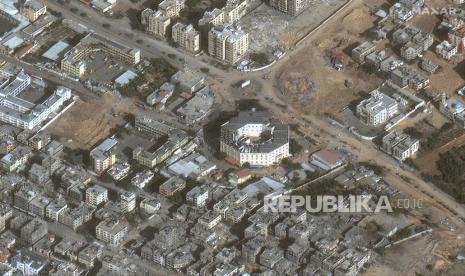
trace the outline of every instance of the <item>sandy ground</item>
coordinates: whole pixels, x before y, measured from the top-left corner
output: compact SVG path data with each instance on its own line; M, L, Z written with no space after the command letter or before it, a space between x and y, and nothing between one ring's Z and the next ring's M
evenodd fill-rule
M278 84L284 95L289 97L295 105L305 112L320 114L330 113L337 117L338 113L351 102L359 98L359 91L369 92L383 81L373 75L368 75L357 68L348 54L353 46L363 40L357 35L372 25L376 18L369 15L369 7L363 6L358 8L346 11L340 25L329 25L319 34L315 37L312 45L293 55L287 63L282 66ZM337 71L330 66L330 55L337 55L347 67L341 71ZM349 80L353 83L351 89L345 86L345 80Z
M127 99L119 99L114 96L107 95L97 100L94 99L90 102L79 100L66 112L46 129L46 132L61 138L63 143L67 146L74 148L90 149L97 143L114 132L115 128L124 124L123 113L130 110L131 102Z

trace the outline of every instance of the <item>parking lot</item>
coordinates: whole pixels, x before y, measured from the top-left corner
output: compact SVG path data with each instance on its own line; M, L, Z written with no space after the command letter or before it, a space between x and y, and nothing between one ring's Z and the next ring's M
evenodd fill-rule
M111 84L115 78L116 78L120 75L125 71L125 67L120 61L108 56L102 51L98 51L91 53L87 59L87 63L89 75L89 79L95 82Z

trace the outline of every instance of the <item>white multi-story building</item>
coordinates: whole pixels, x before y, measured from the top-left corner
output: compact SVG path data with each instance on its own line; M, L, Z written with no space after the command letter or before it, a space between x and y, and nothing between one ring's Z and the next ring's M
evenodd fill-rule
M249 34L238 27L234 27L233 25L218 25L211 29L208 35L208 53L217 59L229 64L235 64L244 56L248 49L249 45Z
M224 23L228 23L231 24L236 22L240 19L247 14L249 0L228 0L224 8L222 9L224 13Z
M204 206L206 203L209 197L209 191L207 187L203 186L196 186L188 192L186 194L186 201L191 202L197 206Z
M28 88L31 83L31 78L24 71L20 71L11 82L3 83L0 89L0 121L2 121L24 129L32 129L38 126L61 107L63 103L71 98L71 90L64 87L58 87L56 91L42 103L38 104L30 102L20 97L19 94L27 88Z
M21 10L22 14L27 17L30 21L34 21L36 20L42 15L46 14L47 10L47 6L45 4L38 0L27 0L24 4L22 9Z
M386 122L391 118L398 113L398 104L396 100L382 93L377 89L370 93L370 98L362 100L357 106L356 112L359 117L361 121L368 125L377 126Z
M120 244L126 237L128 233L128 229L127 224L117 220L111 218L103 221L99 223L96 227L96 238L111 245L115 245L116 246Z
M224 13L223 9L214 8L212 11L206 11L201 19L199 20L198 25L201 26L209 26L209 25L213 26L220 25L224 23Z
M191 24L187 25L177 22L172 28L172 37L173 41L179 45L180 47L184 48L189 51L194 52L198 52L200 49L200 34Z
M32 251L23 249L19 251L12 257L10 261L11 265L19 271L23 275L39 275L42 270L44 269L48 262L46 258Z
M211 210L210 210L205 213L198 219L198 223L203 226L207 229L211 229L217 225L222 219L221 214Z
M162 38L166 37L167 30L171 22L170 17L160 11L155 11L148 8L143 10L141 14L141 22L145 27L146 31L154 35Z
M161 208L161 204L159 200L156 199L146 198L140 202L140 209L147 213L148 214L152 214L159 210Z
M228 0L225 6L221 9L215 8L211 11L206 11L203 16L198 23L199 26L215 26L223 24L232 24L236 22L240 19L247 14L249 5L249 0Z
M127 191L126 191L120 195L121 205L121 209L124 213L128 213L134 210L136 206L136 196L134 193Z
M104 202L108 201L108 190L105 188L101 186L97 185L91 187L86 190L86 201L87 203L92 205L97 206Z
M393 19L400 20L406 22L413 18L415 15L414 11L410 8L403 4L398 2L391 6L389 10L389 14Z
M68 208L67 205L66 201L62 198L59 199L53 200L52 200L46 208L46 218L47 218L53 221L58 221L59 219L59 215Z
M308 5L309 1L307 0L270 0L270 6L275 9L284 13L288 14L292 16L296 16L300 14Z
M448 42L450 41L445 40L436 46L436 53L443 58L447 60L449 60L453 58L457 53L458 52L457 45L455 45Z
M158 6L159 11L161 12L168 17L175 17L179 16L182 9L184 9L186 0L163 0Z
M290 156L289 149L289 126L272 117L268 112L259 111L251 110L253 111L240 112L238 116L232 119L221 126L220 151L226 153L228 161L242 165L247 163L253 166L269 166L278 163L284 158Z
M29 159L32 155L32 149L26 146L18 146L9 153L3 156L0 160L0 167L6 171L11 172L16 170L20 167L26 164Z
M418 152L420 143L418 139L413 139L409 136L405 134L397 132L392 132L382 138L382 149L387 153L392 156L399 161L403 161L408 158L412 157Z
M112 149L117 145L118 141L113 138L108 138L90 152L90 156L93 164L94 170L99 175L112 166L116 161L116 155Z

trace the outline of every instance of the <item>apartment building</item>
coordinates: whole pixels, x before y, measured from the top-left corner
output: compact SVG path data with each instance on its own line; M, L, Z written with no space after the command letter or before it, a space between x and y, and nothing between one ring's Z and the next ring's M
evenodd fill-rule
M51 220L54 221L58 221L59 217L60 214L68 208L66 201L64 198L57 198L59 199L52 200L47 206L45 211L46 213L46 218Z
M163 14L166 16L170 18L179 16L182 9L184 9L186 0L163 0L158 6L158 10Z
M159 200L156 199L146 198L141 201L139 206L141 210L148 214L152 214L159 210L161 208L161 204Z
M400 161L404 161L408 158L412 157L418 152L420 143L419 144L419 140L411 138L409 135L402 133L396 132L392 132L383 137L382 142L382 150L396 159Z
M303 12L308 5L309 0L270 0L270 6L275 9L279 11L287 14L292 16L296 16Z
M226 3L225 7L222 9L224 14L224 23L232 24L236 22L240 19L247 14L248 7L249 3L249 0L228 0Z
M134 210L136 206L136 196L134 193L127 191L126 191L120 195L121 208L122 212L127 213L128 213Z
M457 45L451 44L449 41L445 40L436 46L436 53L441 57L447 60L451 60L457 53L458 49L457 50Z
M15 254L10 260L11 265L20 273L23 275L39 275L49 262L48 259L39 254L38 254L26 249L22 249L15 252Z
M135 119L135 128L139 131L145 132L156 137L161 137L167 135L168 135L173 128L169 126L158 120L152 119L152 118L148 116L138 115Z
M370 93L370 97L361 101L357 106L356 113L362 122L368 125L373 126L377 126L386 122L395 115L397 114L398 110L398 104L396 100L382 93L377 89Z
M29 202L28 207L29 212L39 217L44 218L46 215L46 209L48 205L49 205L51 200L48 197L40 195L33 199Z
M14 201L14 206L24 211L30 210L29 209L29 204L33 199L39 195L39 191L33 186L31 186L27 185L22 187L17 191L15 192L13 197Z
M460 27L450 30L448 34L448 41L453 44L456 45L459 51L463 51L465 47L465 26L461 26L463 27Z
M11 218L13 214L12 209L11 207L5 204L1 203L0 204L0 232L4 232L2 231L5 230L6 226L6 222Z
M47 10L47 6L39 0L28 0L24 3L21 13L26 17L32 22L36 20L42 15L46 14Z
M148 8L143 10L141 14L141 23L145 26L145 30L150 33L156 36L164 38L166 36L168 28L171 23L170 17L160 11L155 11Z
M0 160L0 165L2 169L8 172L11 172L16 170L21 166L26 164L29 159L32 155L32 149L26 146L18 146L9 153L3 156Z
M186 187L186 183L184 179L177 177L172 177L160 185L159 189L159 193L164 196L168 197L172 196L179 191L181 191Z
M203 206L206 204L209 197L209 192L210 194L209 188L206 186L197 186L192 189L186 193L186 201L192 203L196 206Z
M48 233L48 227L46 222L38 218L34 218L29 222L21 228L20 233L21 239L25 240L26 241L31 245L35 243L43 237Z
M117 145L118 141L113 138L108 138L98 146L90 152L90 156L93 164L93 168L96 173L100 175L101 174L110 167L116 162L116 155L113 149Z
M199 20L198 25L201 26L215 26L219 25L224 24L225 20L225 15L223 9L214 8L212 11L206 11L201 19Z
M126 237L128 233L128 228L126 223L120 221L115 219L109 218L99 223L96 227L96 238L111 245L115 245L116 246L120 244Z
M371 42L367 41L365 41L358 46L353 49L352 50L352 58L357 62L361 64L363 64L365 61L366 56L367 56L376 50L376 49L375 45Z
M44 147L52 141L50 140L52 140L50 135L42 131L35 134L35 135L30 138L29 137L28 143L33 149L40 150Z
M191 24L186 25L179 22L172 26L172 37L173 41L183 48L189 51L194 52L198 52L200 49L200 32L195 29Z
M406 22L413 18L415 14L413 10L403 4L398 2L391 6L389 10L389 14L393 19L400 20Z
M419 73L413 68L406 66L401 66L390 72L390 81L394 84L402 88L409 87L415 90L423 89L429 86L430 80L425 76Z
M214 27L209 31L208 38L208 53L215 58L228 64L235 64L244 56L248 49L249 43L249 34L244 31L238 27L231 25L219 25Z
M75 230L80 226L92 219L93 214L96 210L96 207L93 206L86 203L81 203L80 205L72 209L71 208L67 208L60 212L58 216L58 221L63 224Z
M418 57L423 51L421 45L417 44L413 42L409 42L403 46L402 47L400 53L401 51L401 57L408 61L410 61Z
M101 186L97 185L91 187L86 190L86 202L94 206L97 206L103 203L108 201L108 190L105 188Z
M388 57L382 61L380 63L379 69L384 72L389 72L403 65L403 61L394 56L390 56Z

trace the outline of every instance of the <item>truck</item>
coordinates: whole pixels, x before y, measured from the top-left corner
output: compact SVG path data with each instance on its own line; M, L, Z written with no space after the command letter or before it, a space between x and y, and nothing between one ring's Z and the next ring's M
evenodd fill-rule
M250 85L251 83L251 81L249 80L244 80L240 82L240 87L243 88L244 88Z

